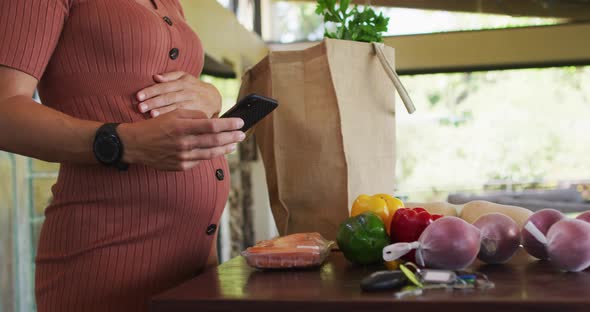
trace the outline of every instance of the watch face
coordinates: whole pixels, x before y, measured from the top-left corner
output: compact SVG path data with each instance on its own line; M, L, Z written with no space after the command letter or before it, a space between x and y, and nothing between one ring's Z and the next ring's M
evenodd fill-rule
M104 135L97 138L95 142L95 152L98 159L102 162L107 164L111 164L115 163L118 159L119 155L119 146L117 137L113 135Z

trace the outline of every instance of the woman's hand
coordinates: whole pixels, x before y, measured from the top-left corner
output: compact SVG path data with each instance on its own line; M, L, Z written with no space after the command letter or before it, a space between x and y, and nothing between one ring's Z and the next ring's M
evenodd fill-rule
M222 155L230 153L236 149L236 145L245 138L245 134L239 130L243 125L243 121L238 118L209 118L204 112L197 110L189 110L180 108L158 118L150 119L134 123L122 124L117 128L124 147L123 161L129 163L139 163L164 170L187 170L195 166L202 160L212 159Z
M199 110L205 113L207 118L216 117L219 113L221 109L221 96L214 86L184 72L179 71L156 75L155 74L154 79L157 83L138 92L136 96L139 101L138 107L140 112L145 113L149 112L152 117L156 117L169 112L179 109Z

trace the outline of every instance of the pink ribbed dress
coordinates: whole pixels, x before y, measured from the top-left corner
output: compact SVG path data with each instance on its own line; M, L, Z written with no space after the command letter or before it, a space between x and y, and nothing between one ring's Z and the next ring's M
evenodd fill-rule
M183 172L166 172L140 165L131 165L126 173L98 165L82 165L62 164L57 182L52 189L54 199L45 212L46 218L41 233L36 259L36 295L38 311L146 311L149 297L198 274L205 266L215 235L216 227L229 193L229 170L224 157L205 162L192 170ZM133 122L151 118L137 111L136 92L153 84L154 74L181 70L199 76L205 57L199 39L185 22L178 0L154 0L151 9L133 0L0 0L0 64L23 71L39 79L39 93L44 105L81 119L105 122Z

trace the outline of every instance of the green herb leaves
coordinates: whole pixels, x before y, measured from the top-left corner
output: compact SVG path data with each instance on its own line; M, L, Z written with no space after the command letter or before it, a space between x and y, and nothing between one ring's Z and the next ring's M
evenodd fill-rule
M350 0L317 0L316 14L324 16L324 22L332 22L336 24L336 32L329 32L326 28L324 35L329 38L368 42L382 42L382 33L387 31L389 18L384 17L381 12L378 16L372 8L366 7L363 11L359 11L357 4L349 11ZM337 1L341 4L336 8Z

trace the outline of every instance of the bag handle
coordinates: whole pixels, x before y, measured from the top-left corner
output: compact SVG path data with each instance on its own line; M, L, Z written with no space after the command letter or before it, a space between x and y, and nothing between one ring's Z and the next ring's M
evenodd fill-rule
M372 44L379 59L385 71L393 83L399 94L409 114L414 113L416 109L407 91L403 85L399 77L391 64L387 59L384 53L383 48L384 44L382 43L373 42Z

